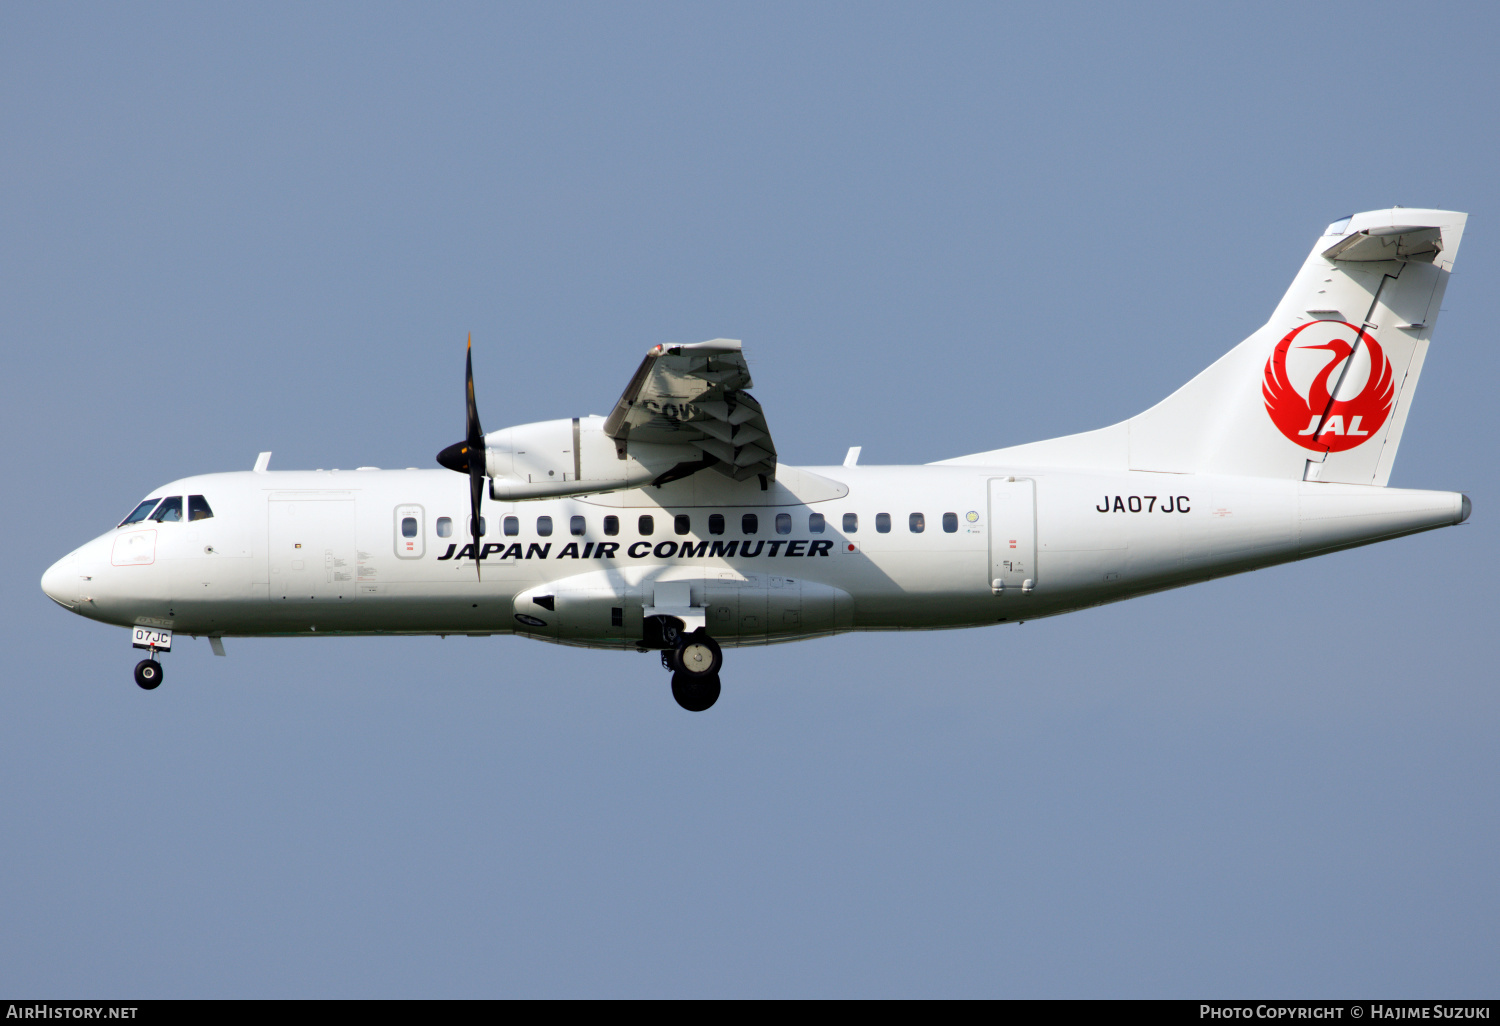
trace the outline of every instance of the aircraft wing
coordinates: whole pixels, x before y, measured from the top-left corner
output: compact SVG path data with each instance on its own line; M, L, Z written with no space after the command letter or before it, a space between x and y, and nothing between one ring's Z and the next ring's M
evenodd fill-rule
M773 479L776 467L776 452L761 405L746 390L753 385L739 340L717 339L689 345L658 345L649 351L606 421L604 431L622 448L630 441L694 446L704 457L700 470L709 467L739 481L762 475Z

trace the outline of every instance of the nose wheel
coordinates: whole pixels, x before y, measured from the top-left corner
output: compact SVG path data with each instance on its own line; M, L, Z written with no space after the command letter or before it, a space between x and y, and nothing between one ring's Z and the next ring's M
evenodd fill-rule
M161 664L156 659L147 659L139 662L135 668L134 675L136 684L144 690L152 690L159 686L163 678L163 672Z

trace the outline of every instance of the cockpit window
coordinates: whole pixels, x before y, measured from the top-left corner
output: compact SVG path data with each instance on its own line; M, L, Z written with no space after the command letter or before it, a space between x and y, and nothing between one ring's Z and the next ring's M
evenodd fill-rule
M159 501L159 496L142 501L120 524L121 527L137 523L145 519Z
M165 498L151 515L150 519L159 522L180 522L182 518L182 497L178 496Z
M212 518L213 513L204 496L200 495L190 495L188 499L188 521L197 521Z

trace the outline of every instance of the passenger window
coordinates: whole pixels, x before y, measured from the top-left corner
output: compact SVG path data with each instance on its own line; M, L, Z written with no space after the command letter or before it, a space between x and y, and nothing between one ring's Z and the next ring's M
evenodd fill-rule
M151 516L151 520L159 522L180 522L182 518L182 497L174 496L163 500Z
M808 529L810 533L820 534L824 532L825 524L825 519L823 514L819 513L810 513L808 519Z
M507 536L515 536L519 535L519 519L515 516L505 516L502 523L503 533Z
M120 524L121 527L139 522L145 519L160 500L156 498L150 498L140 503Z
M401 519L401 533L404 538L416 538L418 531L417 518L408 516Z
M713 535L722 535L725 531L725 517L721 514L712 514L709 518L709 532Z
M791 515L786 513L776 514L775 523L776 533L785 535L791 533Z
M572 516L570 520L570 533L574 536L583 536L586 532L586 521L584 516Z
M547 537L551 536L553 529L552 517L548 516L538 516L536 528L538 536Z
M439 517L436 522L436 531L439 538L449 538L452 534L452 520L448 517Z
M876 529L878 533L890 533L891 529L891 521L890 514L886 513L878 513L876 516Z
M754 514L744 514L742 517L742 533L747 534L754 534L758 532L758 517Z
M643 536L651 536L654 532L654 518L650 515L641 515L638 521L638 533Z
M925 529L925 516L921 513L911 513L909 519L909 530L913 533L922 533Z
M691 521L689 515L679 514L674 517L674 530L675 534L681 536L689 534L691 530Z
M845 513L842 518L842 525L844 533L848 534L857 533L858 527L858 515L855 513Z
M213 513L204 495L191 495L188 502L189 522L213 518Z
M618 536L620 529L619 518L614 515L609 515L604 518L604 532L606 536Z
M943 513L942 522L944 533L956 533L958 529L958 518L956 513L951 512Z
M482 516L478 520L478 534L482 537L486 535L487 531L487 527L486 518ZM472 528L474 523L474 519L471 515L468 522L471 529L469 534L473 534Z

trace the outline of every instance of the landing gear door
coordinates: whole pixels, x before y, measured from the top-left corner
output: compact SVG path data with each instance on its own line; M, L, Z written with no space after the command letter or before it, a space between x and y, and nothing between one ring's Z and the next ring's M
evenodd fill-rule
M1037 584L1036 554L1035 482L1031 479L1010 477L990 479L989 485L990 585L992 593L999 595L1022 595L1030 593Z

